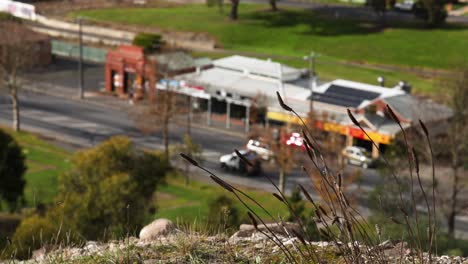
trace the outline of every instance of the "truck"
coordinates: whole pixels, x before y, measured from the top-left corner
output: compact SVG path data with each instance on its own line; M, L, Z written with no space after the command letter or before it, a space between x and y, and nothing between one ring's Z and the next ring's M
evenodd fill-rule
M238 156L235 152L221 156L219 160L221 168L227 170L236 171L250 176L257 175L262 172L261 163L261 159L258 154L252 151L248 150L240 150L239 153L243 155L253 166L250 166L241 159Z

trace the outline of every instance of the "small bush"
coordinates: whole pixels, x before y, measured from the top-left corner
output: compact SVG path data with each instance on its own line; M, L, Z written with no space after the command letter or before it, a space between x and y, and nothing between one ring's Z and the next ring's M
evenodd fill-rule
M168 168L166 160L161 155L138 151L127 137L114 137L94 148L76 153L72 159L73 167L72 171L61 176L59 180L60 189L56 201L62 205L55 208L59 216L63 216L64 222L69 225L70 229L79 233L89 240L116 238L136 233L142 225L150 207L153 194L157 187L162 182Z
M139 46L143 48L145 52L149 52L158 51L161 47L163 43L161 35L157 34L145 33L138 33L140 34L136 35L133 41L133 45Z
M21 22L22 20L8 13L4 12L0 12L0 21L6 21Z
M8 205L10 211L14 211L23 200L23 196L25 181L23 176L26 170L25 157L19 144L7 133L1 130L0 131L0 200L4 200Z
M234 205L234 203L231 199L224 195L221 195L209 203L209 209L207 221L210 228L210 232L220 232L230 233L238 228L240 222L239 219L239 213L238 209Z
M287 218L286 217L287 221L292 221L294 222L301 221L306 230L305 234L310 241L315 240L319 240L320 238L319 232L316 224L314 220L315 215L313 211L306 210L305 205L305 201L302 199L300 191L296 188L288 199L291 209Z
M37 215L33 215L29 217L24 219L18 227L15 232L12 239L12 244L7 248L6 252L8 252L9 257L13 257L19 259L26 259L30 258L33 251L47 245L51 244L57 233L59 228L46 218Z

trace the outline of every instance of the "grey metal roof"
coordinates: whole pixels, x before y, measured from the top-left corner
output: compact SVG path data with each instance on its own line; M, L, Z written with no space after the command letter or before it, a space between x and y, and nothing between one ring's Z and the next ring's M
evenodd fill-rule
M270 60L264 60L236 55L233 56L223 58L213 61L213 65L220 68L229 69L235 71L243 72L247 72L251 74L268 77L276 79L280 79L280 69L283 81L294 80L300 77L303 72L299 69L294 68L277 63Z
M281 93L280 81L270 78L256 76L220 68L215 67L204 70L199 73L194 73L179 75L176 79L184 80L188 83L196 85L204 86L205 90L211 94L216 94L216 92L220 91L245 97L253 98L259 94L263 94L267 97L268 105L274 107L278 105L276 93L277 91ZM307 99L310 95L310 90L306 88L301 87L286 83L283 83L283 88L284 92L283 99L293 107L297 112L307 112L309 103Z
M400 128L397 123L396 123L392 120L383 116L376 114L371 114L367 113L363 115L378 131L386 133L390 135L394 135L400 132ZM406 127L408 125L403 124L403 127Z
M435 103L429 100L425 99L421 99L413 95L409 94L405 94L403 95L395 96L384 98L384 101L397 113L406 119L412 121L416 121L420 119L426 122L448 119L453 113L449 107Z

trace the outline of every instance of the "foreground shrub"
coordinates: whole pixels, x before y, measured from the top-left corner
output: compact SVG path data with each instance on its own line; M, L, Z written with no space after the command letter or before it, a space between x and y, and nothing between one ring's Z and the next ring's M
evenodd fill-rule
M7 203L10 211L14 211L22 200L25 183L23 176L26 170L25 157L20 146L18 144L11 136L2 130L0 130L0 201L3 200Z
M129 233L134 234L142 225L153 194L158 184L162 181L167 169L167 162L157 154L138 151L127 137L114 137L94 148L76 153L72 160L73 167L72 171L61 176L59 180L59 194L56 202L62 204L57 209L63 216L64 222L87 239L104 239L123 236Z
M231 233L237 229L240 223L239 218L239 213L238 209L234 205L234 201L225 195L221 195L209 203L209 208L208 217L207 221L211 232L220 232Z
M17 228L11 240L11 244L6 251L8 256L2 256L5 258L11 258L26 259L30 257L34 249L38 249L47 244L51 244L52 241L57 233L59 228L46 218L36 215L32 215L31 217L25 218Z

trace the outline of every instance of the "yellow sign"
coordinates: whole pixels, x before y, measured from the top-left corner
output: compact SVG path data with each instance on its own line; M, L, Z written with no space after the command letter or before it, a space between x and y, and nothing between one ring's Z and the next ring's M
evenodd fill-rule
M375 143L386 144L390 144L392 137L388 135L382 134L376 132L366 131L369 136L367 137L359 128L342 125L334 123L317 121L315 125L318 128L324 131L336 133L343 135L348 135L358 139L369 140L370 137ZM303 125L300 119L293 115L287 113L275 112L267 112L267 118L271 120L299 125Z
M302 125L302 124L299 118L296 116L290 114L277 112L267 112L267 118L271 120L288 123L288 122L293 124Z

